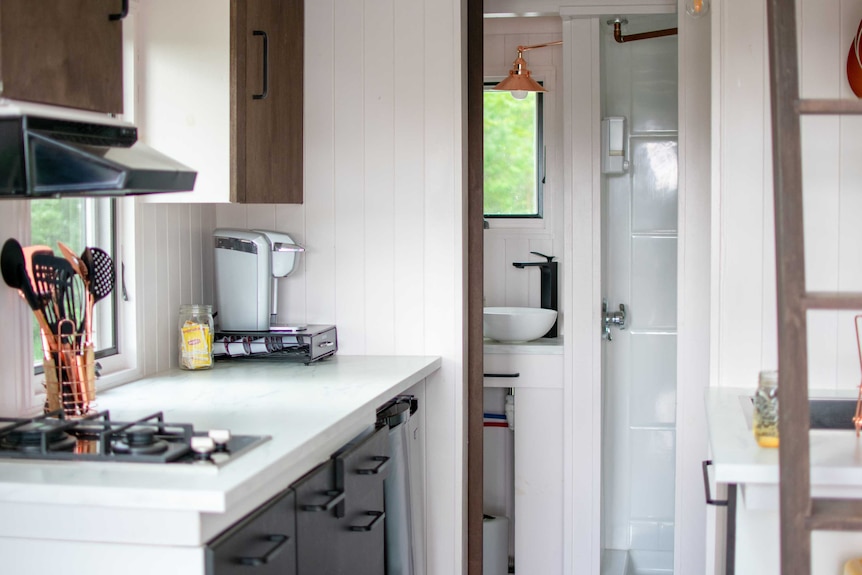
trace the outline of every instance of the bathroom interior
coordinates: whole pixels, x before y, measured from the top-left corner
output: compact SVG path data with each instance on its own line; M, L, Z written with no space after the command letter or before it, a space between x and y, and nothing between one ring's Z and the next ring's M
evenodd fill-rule
M614 41L613 22L622 17L624 35L677 27L676 14L610 14L598 18L601 118L624 118L623 150L611 140L602 143L602 168L598 183L601 189L601 291L611 313L625 306L625 329L613 325L601 345L601 519L591 528L600 534L601 575L670 575L674 566L677 286L678 140L678 37L674 35L624 43ZM564 101L563 57L561 47L553 46L524 53L533 75L549 91L544 94L544 218L537 221L491 220L485 235L485 306L539 306L539 273L516 269L512 263L536 259L530 252L554 255L562 262L566 243L563 139ZM513 432L506 427L485 424L485 513L509 518L509 572L531 572L516 556L514 494L517 484ZM485 82L498 80L505 75L519 46L558 41L564 33L561 18L485 18ZM509 389L485 387L485 412L502 414ZM567 334L565 298L560 299L560 343ZM574 401L578 401L578 380L563 382L574 389Z

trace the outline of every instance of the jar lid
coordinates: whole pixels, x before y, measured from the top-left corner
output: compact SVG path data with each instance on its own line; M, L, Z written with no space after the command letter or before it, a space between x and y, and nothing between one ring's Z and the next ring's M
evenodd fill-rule
M206 304L181 304L179 308L181 312L202 313L212 313L212 305Z
M767 371L761 371L759 374L759 385L764 386L778 386L778 372L775 370L769 370Z

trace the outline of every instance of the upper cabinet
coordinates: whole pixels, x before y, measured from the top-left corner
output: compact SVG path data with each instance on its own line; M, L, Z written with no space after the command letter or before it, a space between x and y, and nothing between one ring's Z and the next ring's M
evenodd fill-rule
M106 113L123 113L122 15L128 0L1 0L0 5L0 96L7 98L65 106Z
M304 0L149 0L141 3L135 30L135 119L145 143L199 171L194 192L158 195L146 201L175 202L302 203L303 187L303 56Z

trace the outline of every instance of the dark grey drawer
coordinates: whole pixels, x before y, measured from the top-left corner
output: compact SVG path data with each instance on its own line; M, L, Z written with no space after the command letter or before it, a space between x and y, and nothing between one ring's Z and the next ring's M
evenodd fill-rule
M296 548L295 495L293 490L287 490L261 507L211 542L206 548L206 575L296 575Z

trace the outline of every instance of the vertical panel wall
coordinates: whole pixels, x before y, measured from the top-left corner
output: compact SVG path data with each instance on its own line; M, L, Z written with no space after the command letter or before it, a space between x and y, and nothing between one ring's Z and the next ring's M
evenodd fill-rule
M491 228L484 232L485 257L484 272L485 306L521 306L540 307L540 281L538 268L516 269L511 264L517 261L539 261L530 251L556 256L556 261L562 262L564 254L563 229L563 188L562 123L564 99L562 76L562 46L553 46L524 52L524 57L534 78L543 82L548 92L543 95L544 132L543 136L546 156L545 177L542 188L544 199L544 217L539 220L511 219L490 219ZM486 18L484 25L484 75L488 81L499 81L507 75L517 54L517 47L562 40L562 20L556 17L540 18ZM560 329L564 329L564 298L560 298L561 311ZM562 282L558 289L563 293Z
M713 248L717 273L713 285L718 302L714 307L713 378L718 385L755 387L758 371L777 366L772 185L772 163L767 72L765 2L725 0L717 4L713 20L714 49L713 114L720 129L714 136L713 153L718 210L714 217L717 233ZM807 117L802 121L806 262L807 289L859 291L862 287L862 233L855 217L862 206L862 166L858 160L862 147L858 134L862 126L861 118ZM797 4L800 57L800 87L802 98L855 98L845 77L846 57L862 15L862 6L852 0L800 0ZM809 346L810 384L811 388L850 388L858 384L860 369L856 348L853 312L813 312L809 314Z

